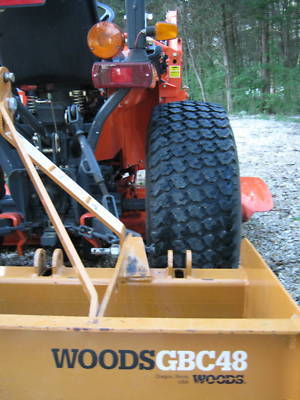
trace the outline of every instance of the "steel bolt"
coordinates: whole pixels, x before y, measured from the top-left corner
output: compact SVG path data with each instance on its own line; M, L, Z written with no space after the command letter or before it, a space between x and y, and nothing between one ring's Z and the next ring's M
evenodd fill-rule
M113 258L117 258L119 256L120 252L120 245L116 244L113 244L110 249L110 253Z
M15 81L15 77L14 73L10 72L4 72L3 77L4 82L7 82L5 83L9 82L14 83Z

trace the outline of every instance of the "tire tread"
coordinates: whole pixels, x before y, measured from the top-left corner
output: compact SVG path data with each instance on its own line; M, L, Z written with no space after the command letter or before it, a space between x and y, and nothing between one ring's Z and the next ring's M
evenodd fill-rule
M193 252L193 266L203 268L234 268L238 266L239 258L241 213L239 182L239 168L234 139L224 108L214 104L189 101L161 104L154 109L148 141L147 180L147 240L155 245L156 254L151 261L153 266L162 267L166 266L167 249L173 249L175 266L184 267L184 251L190 248Z

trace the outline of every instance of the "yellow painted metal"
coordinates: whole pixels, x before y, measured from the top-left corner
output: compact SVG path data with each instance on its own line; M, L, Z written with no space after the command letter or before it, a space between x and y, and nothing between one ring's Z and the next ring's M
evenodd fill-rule
M54 205L26 149L23 145L21 137L16 130L12 121L8 108L8 104L4 102L8 100L7 96L10 92L10 85L8 82L4 83L4 73L8 71L1 67L0 74L0 80L2 87L2 91L0 87L0 110L3 120L3 128L0 132L5 138L5 132L9 131L11 140L17 151L19 156L22 161L27 172L51 222L69 259L81 282L84 290L90 301L89 314L91 321L95 319L99 308L98 297L97 293L92 285L80 258ZM44 254L40 252L39 259L43 258Z
M0 113L1 119L0 130L0 134L15 147L20 157L38 195L68 257L82 284L84 290L90 301L89 312L90 319L95 322L99 309L98 295L89 278L79 256L47 191L37 171L34 166L34 162L56 183L69 193L89 210L108 227L119 236L121 244L125 236L125 226L107 210L80 187L68 176L17 132L12 121L12 112L9 106L9 100L13 100L11 90L11 86L10 82L5 82L4 75L9 71L4 67L0 67ZM43 256L42 252L36 257L39 258L38 263ZM41 266L37 267L41 270Z
M224 269L204 270L191 268L191 252L187 250L185 267L179 275L173 267L173 252L168 251L168 265L162 265L163 269L153 269L149 267L142 239L125 234L124 227L92 200L77 187L73 190L73 184L66 190L118 234L122 243L120 256L114 269L84 268L84 275L99 299L100 311L92 323L87 317L90 305L82 290L82 275L75 274L78 269L64 267L61 249L55 250L52 260L52 276L41 276L44 266L45 252L40 248L36 253L33 267L0 267L0 400L100 399L156 399L255 400L300 400L300 310L256 251L246 239L242 242L240 268L233 270ZM33 175L32 160L60 185L62 177L58 168L47 164L43 157L15 131L10 114L5 103L11 89L0 80L0 131L22 154L25 164ZM34 176L38 191L42 186ZM49 210L52 218L56 212ZM67 245L69 251L74 251Z
M123 280L128 281L140 282L151 281L151 275L144 245L142 237L135 237L127 236L122 246L121 253L116 265L114 274L102 300L98 316L102 317L106 315L115 301L115 292L119 292L121 289L120 284Z
M254 400L299 400L300 332L300 314L299 309L248 241L244 240L241 251L242 257L241 267L236 270L193 270L184 278L175 278L166 269L142 269L142 277L136 274L137 270L130 269L130 274L126 274L126 258L133 255L131 245L140 248L137 238L128 238L128 243L122 250L121 263L117 269L104 269L86 268L101 301L105 298L108 289L112 287L104 315L94 324L89 323L87 318L88 302L80 289L80 283L71 268L55 265L56 273L48 277L37 276L35 267L0 267L0 365L1 399L80 399L85 398L134 399L172 398L178 400L187 396L191 399ZM208 371L199 370L198 366L191 370L176 370L180 365L178 358L181 350L186 355L208 352L203 359L204 367L213 368ZM241 371L236 370L233 357L240 351L247 355L247 367ZM67 368L67 357L59 369L56 363L54 353L60 362L63 351L75 359L73 368ZM171 360L175 370L162 370L159 365L159 358L163 351L174 352L164 356L163 365L168 367ZM231 360L226 368L213 365L221 354ZM147 370L142 368L152 366Z

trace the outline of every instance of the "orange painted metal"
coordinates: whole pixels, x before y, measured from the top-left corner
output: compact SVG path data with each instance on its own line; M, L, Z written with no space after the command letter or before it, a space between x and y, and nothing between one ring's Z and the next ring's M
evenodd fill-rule
M7 235L4 240L4 245L17 245L17 250L19 256L23 255L23 246L26 242L27 240L27 236L24 232L20 230L16 230L16 232L11 234ZM0 215L0 219L8 219L12 221L12 226L14 227L18 227L22 222L22 217L20 213L14 212L9 212L7 213L1 213Z
M188 94L186 90L188 88L183 88L183 59L182 38L175 38L177 39L170 40L167 45L164 45L160 42L155 43L163 48L164 53L168 56L167 61L167 72L162 75L162 81L160 84L159 89L160 103L166 103L174 101L180 101L188 99ZM169 11L167 14L166 21L173 24L177 24L177 11Z
M153 89L132 89L130 92L120 104L113 112L105 123L101 136L96 148L95 155L98 160L113 160L119 153L121 160L121 168L127 168L134 165L138 165L138 169L145 169L145 149L146 145L148 128L153 108L159 101L157 88Z
M88 221L95 217L90 213L86 213L82 215L81 214L80 221L80 225L84 225L89 226L89 222ZM95 239L92 238L84 237L87 242L93 247L100 247L99 241Z
M241 196L242 208L243 220L246 221L250 219L252 215L256 212L262 212L271 210L273 207L273 202L272 195L268 187L265 182L261 179L256 177L240 177L241 189Z
M120 153L121 155L121 166L124 168L134 165L138 165L138 169L145 169L145 150L147 139L147 134L152 111L154 106L160 103L185 100L188 98L188 94L182 87L182 73L183 61L182 40L179 38L168 41L167 45L161 42L153 41L160 46L167 57L167 72L162 75L160 84L154 89L132 89L119 106L111 115L106 122L95 152L97 160L112 160ZM177 15L176 11L169 11L166 18L167 22L177 24ZM127 49L124 54L126 55Z
M162 75L162 81L159 86L160 103L170 103L168 102L187 100L188 98L188 93L182 87L182 66L183 62L182 57L182 39L176 39L171 42L175 42L172 47L165 46L160 44L162 46L165 53L168 57L167 63L168 65L167 72Z
M140 211L136 210L138 211L127 211L123 212L120 218L121 220L127 228L134 231L140 233L144 238L146 234L146 223L145 225L146 218L146 212L144 211Z
M136 171L145 169L146 159L146 145L149 126L153 108L159 101L158 92L158 88L153 89L132 89L119 106L111 115L106 122L95 152L97 160L109 160L117 158L121 168L133 167ZM141 211L124 211L120 218L127 228L138 232L143 235L145 234L145 212ZM118 191L126 198L145 198L145 192L144 188L137 188L133 182L129 182L127 178L119 180L118 187Z
M160 103L185 100L188 98L188 94L182 87L182 69L183 65L182 40L179 38L168 41L167 45L162 42L154 42L158 45L162 47L163 52L167 57L167 71L161 76L161 83L157 85L155 89L132 89L130 92L111 115L105 123L102 133L95 152L96 159L100 161L111 160L117 160L121 169L132 167L136 170L145 169L146 165L146 148L147 138L153 107ZM128 228L136 231L143 235L145 234L145 225L146 213L143 211L126 211L121 215L121 219ZM125 198L145 198L145 190L134 189L134 185L126 185L126 179L119 181L119 190ZM177 24L177 14L174 10L167 13L167 22Z

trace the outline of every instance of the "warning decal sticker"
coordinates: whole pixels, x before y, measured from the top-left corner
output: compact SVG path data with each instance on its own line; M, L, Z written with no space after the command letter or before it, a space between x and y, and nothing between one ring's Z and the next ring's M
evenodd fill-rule
M180 78L181 76L181 67L178 65L171 65L173 66L169 66L169 77L172 78Z

